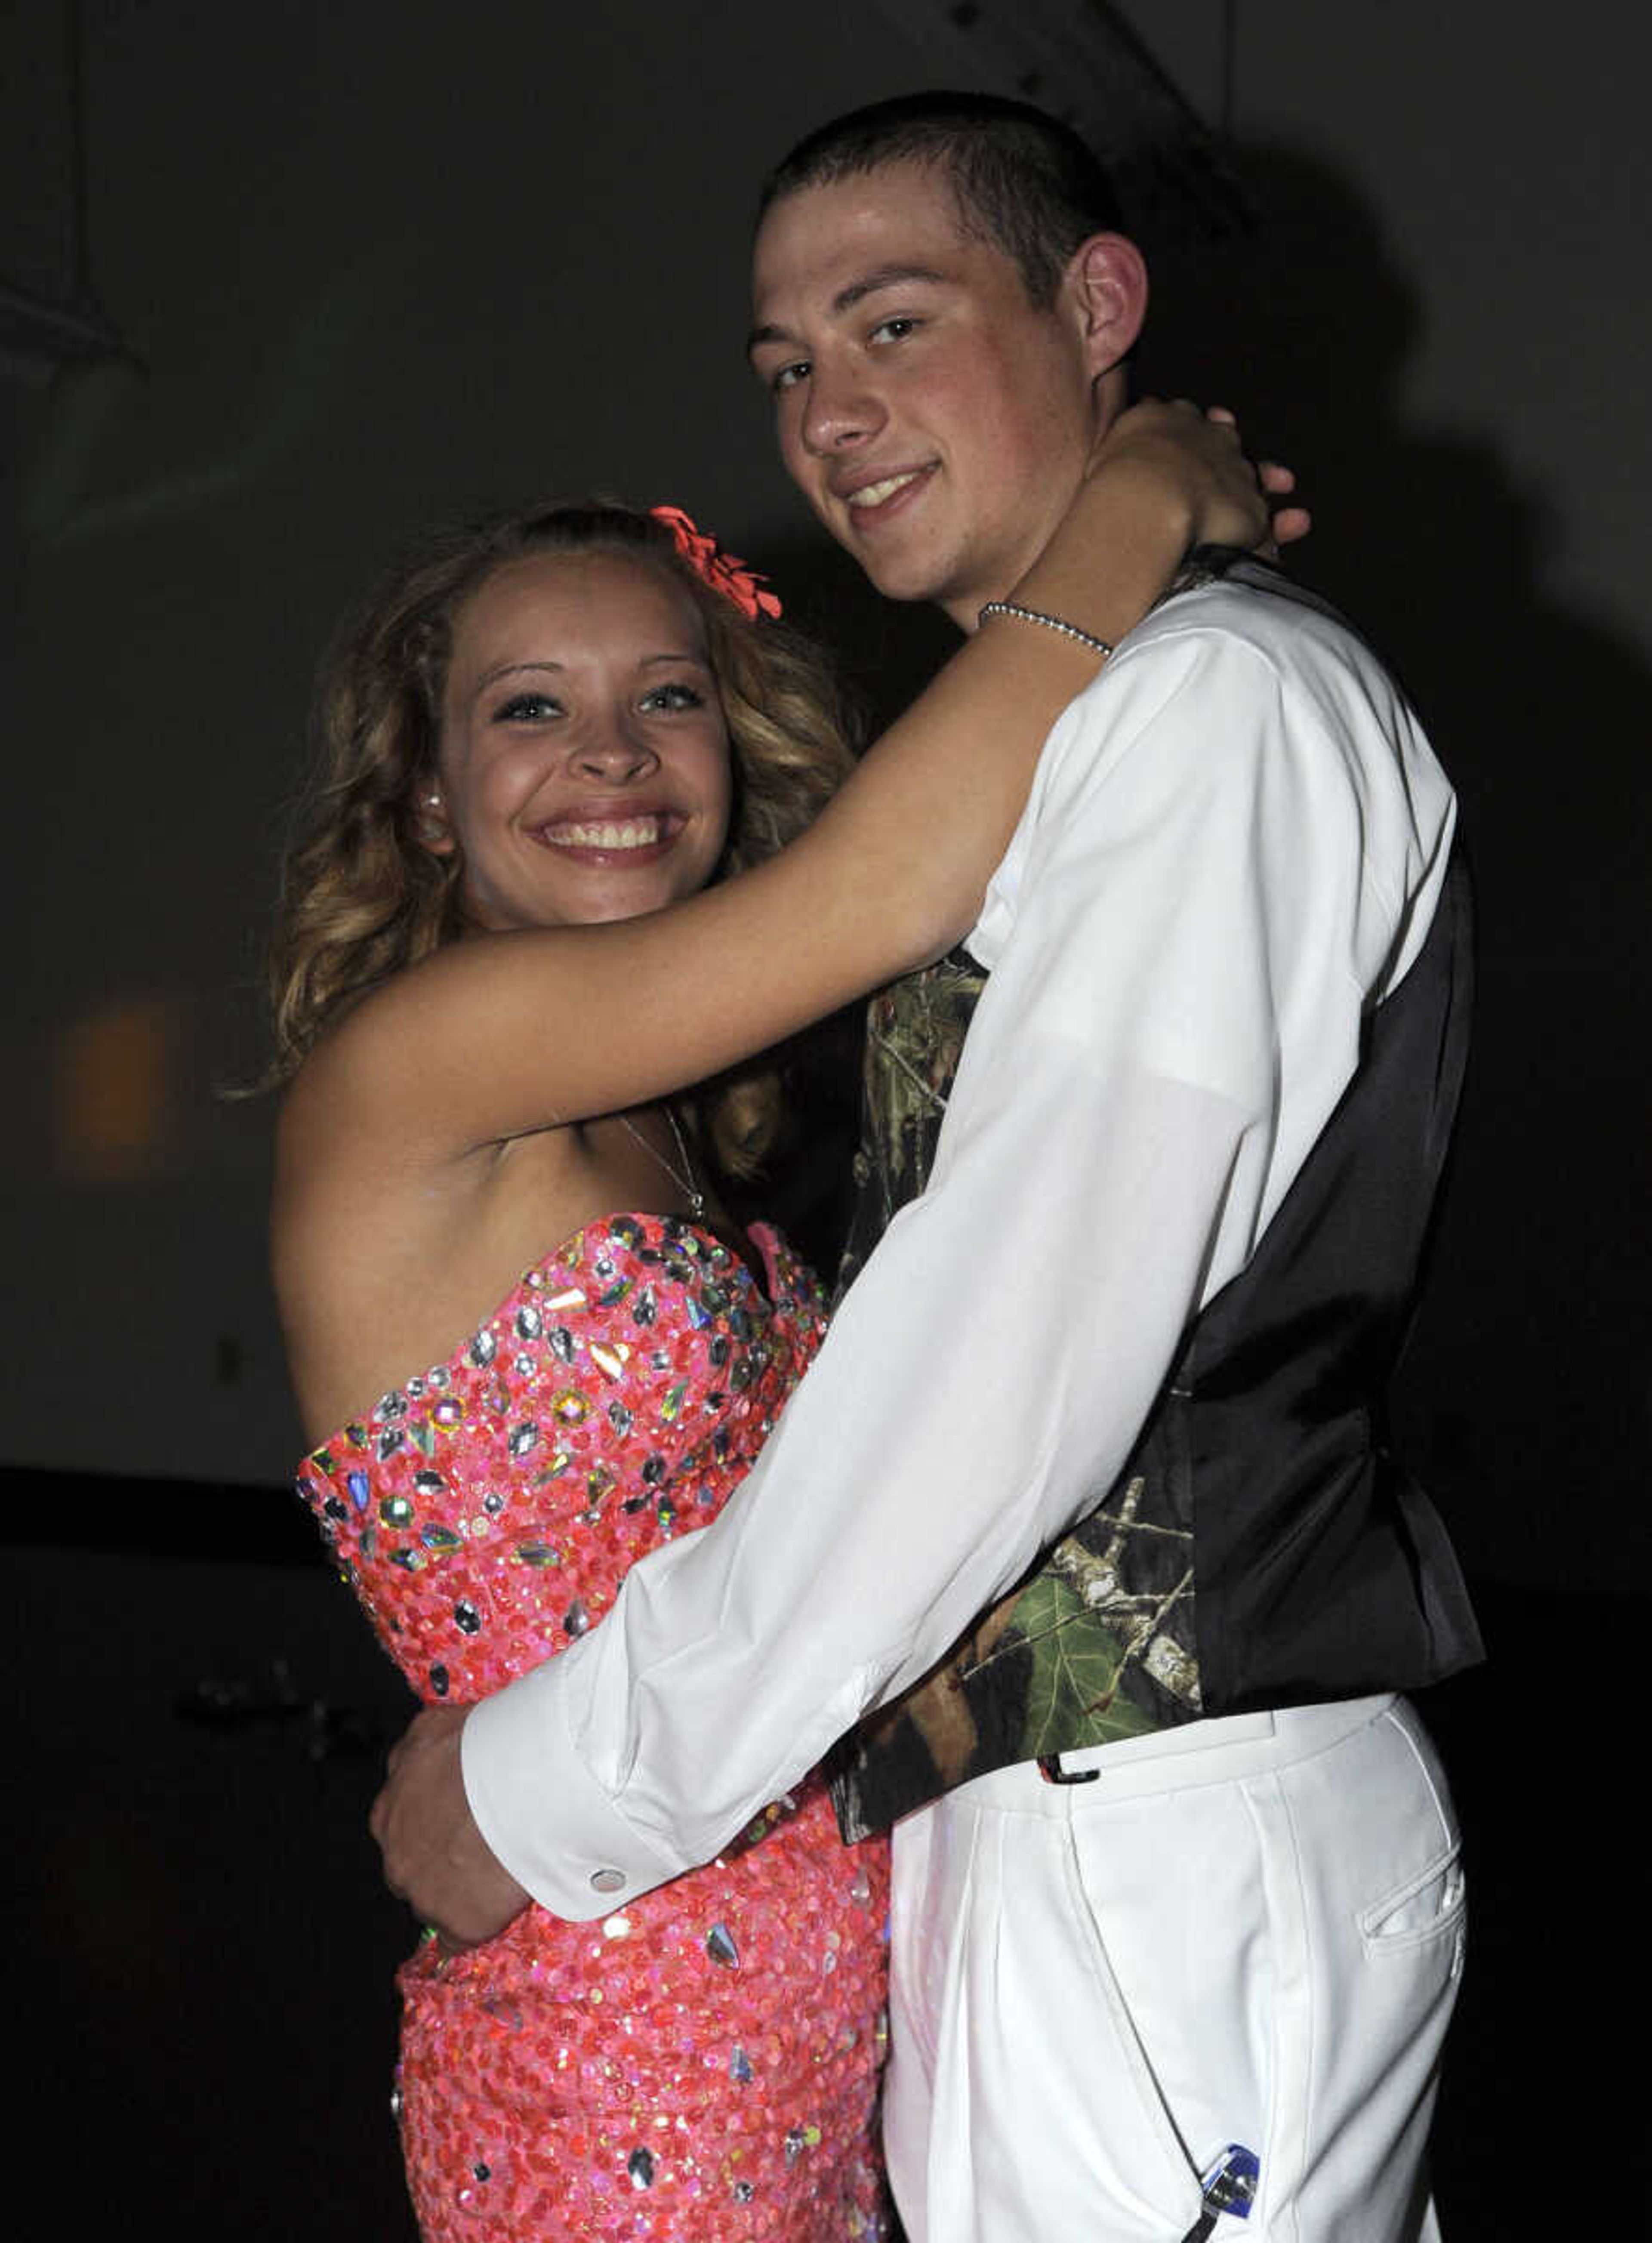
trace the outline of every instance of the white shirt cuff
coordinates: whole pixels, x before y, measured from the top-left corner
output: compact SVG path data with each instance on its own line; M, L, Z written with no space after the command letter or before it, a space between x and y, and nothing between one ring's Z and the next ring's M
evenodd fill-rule
M605 1915L692 1865L662 1856L628 1821L574 1748L567 1728L563 1678L556 1670L578 1646L473 1708L460 1734L461 1768L468 1803L481 1835L494 1855L540 1905L565 1920L582 1921Z

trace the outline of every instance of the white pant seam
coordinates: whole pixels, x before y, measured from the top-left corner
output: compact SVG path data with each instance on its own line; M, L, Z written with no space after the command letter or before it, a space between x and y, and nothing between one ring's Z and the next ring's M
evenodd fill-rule
M1387 1709L1384 1719L1393 1723L1402 1737L1423 1779L1440 1823L1442 1835L1448 1842L1455 1841L1454 1819L1447 1810L1433 1774L1409 1726L1397 1717L1399 1709L1397 1705Z
M1061 1853L1071 1891L1093 1942L1087 1960L1098 1982L1137 2092L1171 2169L1191 2180L1195 2192L1199 2186L1199 2169L1165 2097L1114 1967L1098 1912L1082 1875L1071 1815L1061 1825Z

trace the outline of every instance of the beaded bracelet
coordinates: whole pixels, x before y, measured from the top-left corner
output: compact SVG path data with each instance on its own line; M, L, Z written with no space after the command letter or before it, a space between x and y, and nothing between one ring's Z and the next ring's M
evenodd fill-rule
M1041 625L1085 645L1105 659L1112 654L1114 648L1111 643L1060 618L1014 603L995 600L985 603L979 611L978 622L984 622L991 616L997 614L1015 617Z

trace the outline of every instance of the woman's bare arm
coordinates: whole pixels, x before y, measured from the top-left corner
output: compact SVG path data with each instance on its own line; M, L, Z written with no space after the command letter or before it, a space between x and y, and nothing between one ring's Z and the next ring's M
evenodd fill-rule
M1054 719L1099 667L1093 651L1054 632L999 624L969 641L872 751L811 828L771 861L667 911L618 924L480 936L446 948L365 1000L312 1054L297 1088L301 1102L394 1115L408 1146L453 1151L625 1108L714 1074L944 950L967 931L1022 809L1036 759ZM1154 406L1123 416L1064 526L1015 593L1111 643L1139 622L1195 541L1252 543L1266 528L1266 509L1231 431L1208 426L1186 408Z

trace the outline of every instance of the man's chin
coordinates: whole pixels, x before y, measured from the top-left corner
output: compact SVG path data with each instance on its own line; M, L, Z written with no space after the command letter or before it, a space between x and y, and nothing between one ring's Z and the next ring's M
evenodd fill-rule
M948 588L945 574L931 561L917 555L869 550L866 545L857 542L846 547L874 589L889 600L910 603L941 603L946 599Z
M974 554L937 549L934 543L863 538L843 540L844 549L858 565L873 589L884 598L904 604L925 604L940 608L964 630L973 630L981 603L994 596L991 590L977 589L984 572L976 565ZM1006 571L1005 582L1012 582L1018 571Z

